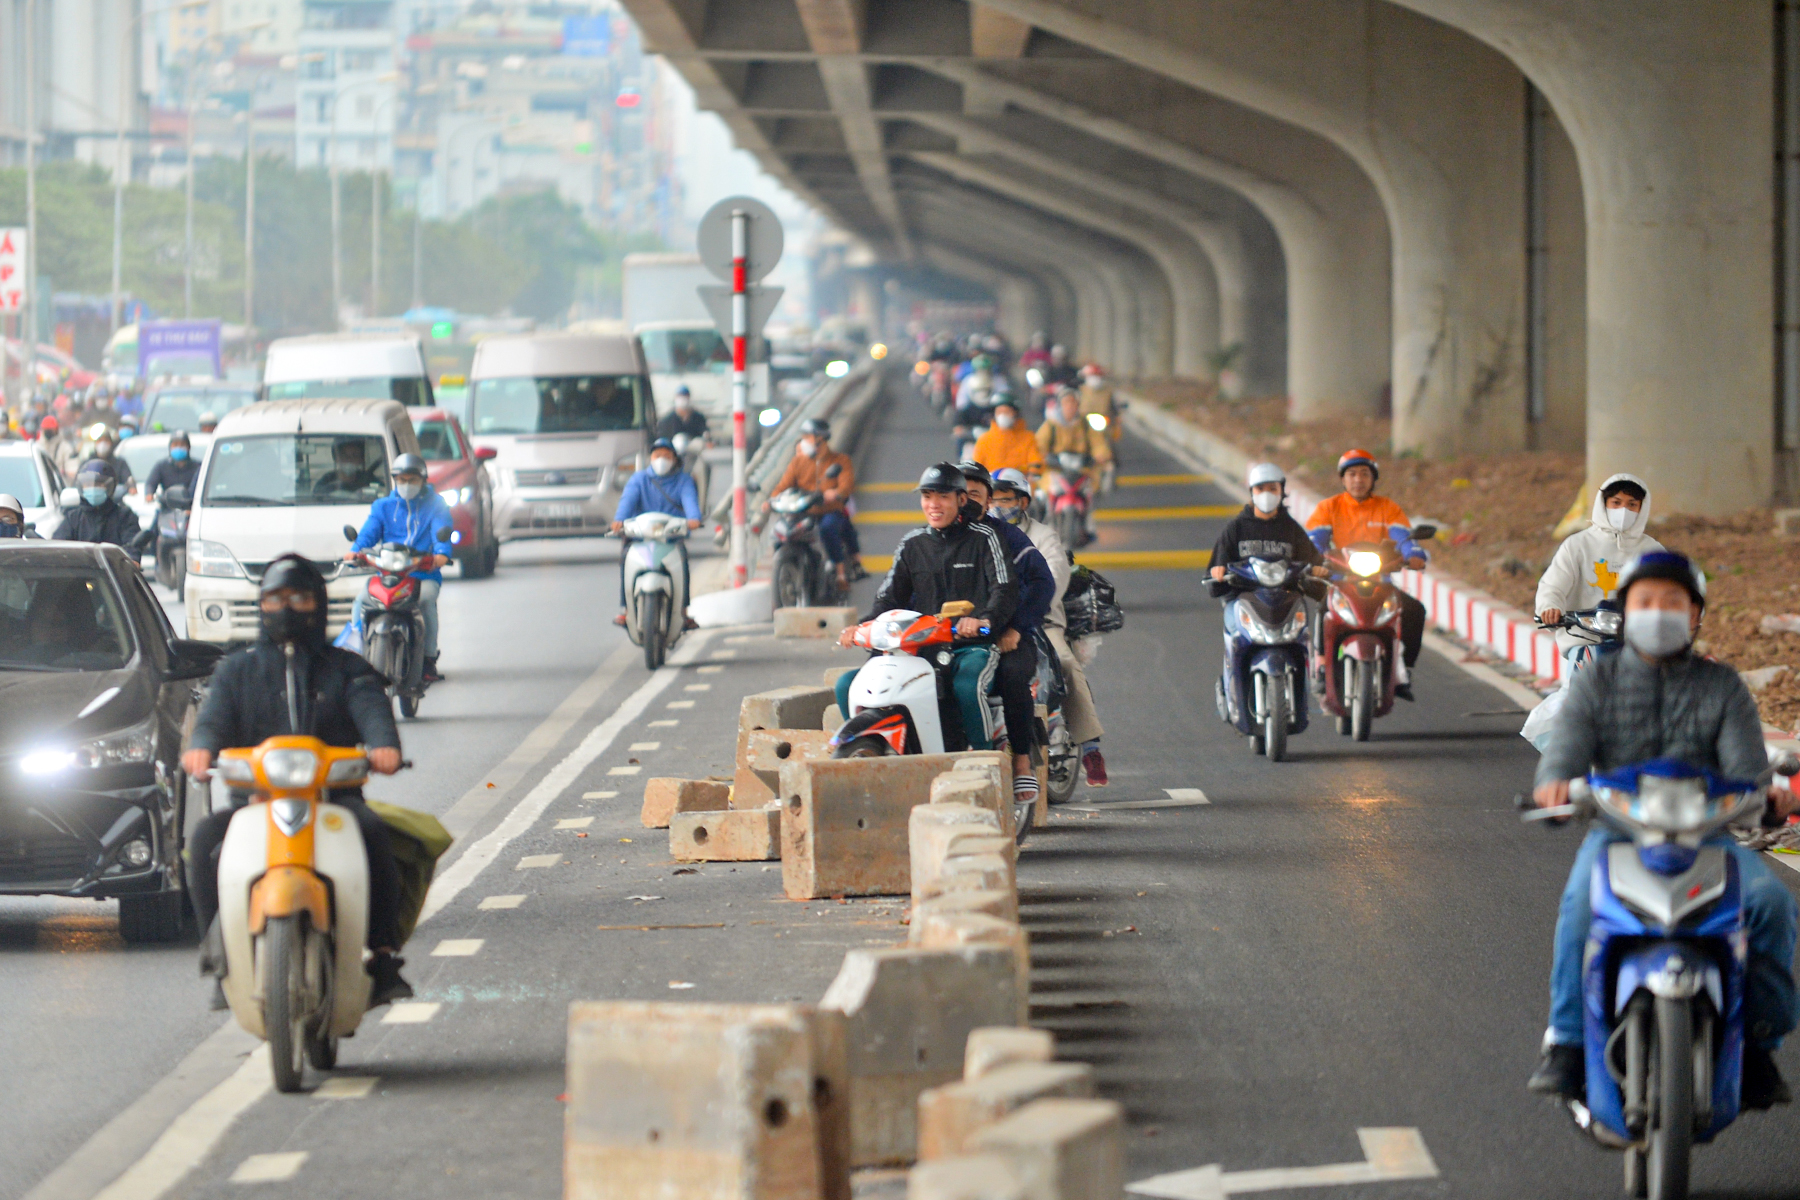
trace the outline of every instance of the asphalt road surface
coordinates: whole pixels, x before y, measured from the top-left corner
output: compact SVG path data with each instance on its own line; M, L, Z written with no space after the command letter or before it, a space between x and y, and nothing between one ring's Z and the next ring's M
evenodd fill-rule
M373 795L443 814L459 835L429 915L407 952L420 1007L372 1016L342 1049L336 1083L310 1095L276 1096L249 1041L207 1011L191 948L125 949L109 904L0 901L0 1051L12 1086L0 1091L0 1198L141 1200L150 1196L558 1197L566 1004L575 999L817 1000L847 948L902 939L902 901L787 903L774 864L674 865L663 834L637 825L643 778L728 772L738 697L858 659L817 643L777 642L759 630L703 631L653 676L615 628L616 551L599 542L508 547L496 578L443 589L445 682L402 731L416 770L372 788ZM1096 563L1118 586L1128 626L1105 639L1092 672L1113 784L1078 796L1029 842L1019 872L1033 948L1033 1022L1056 1031L1063 1057L1095 1063L1104 1092L1128 1107L1130 1178L1218 1163L1228 1172L1361 1161L1358 1128L1415 1129L1440 1173L1436 1179L1320 1189L1345 1196L1590 1197L1616 1194L1619 1160L1577 1139L1563 1114L1523 1090L1541 1036L1554 905L1579 835L1520 826L1509 799L1528 782L1534 758L1503 695L1428 651L1416 675L1419 700L1378 723L1372 742L1356 746L1322 720L1291 741L1289 763L1258 760L1212 710L1222 631L1198 570L1119 566L1191 561L1217 533L1229 496L1152 443L1125 439L1121 488L1103 504ZM1697 1157L1696 1195L1742 1197L1800 1194L1800 1132L1792 1110L1747 1116ZM859 468L867 512L906 510L919 469L950 452L948 430L898 387ZM887 554L906 525L873 517L863 524L865 552Z

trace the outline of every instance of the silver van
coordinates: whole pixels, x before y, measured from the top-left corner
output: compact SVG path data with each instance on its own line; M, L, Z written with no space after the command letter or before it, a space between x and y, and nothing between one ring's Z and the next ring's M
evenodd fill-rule
M656 418L645 359L636 337L555 332L486 337L477 347L469 373L468 430L476 445L496 452L489 466L494 482L495 527L500 540L598 535L608 528L627 480L644 465Z

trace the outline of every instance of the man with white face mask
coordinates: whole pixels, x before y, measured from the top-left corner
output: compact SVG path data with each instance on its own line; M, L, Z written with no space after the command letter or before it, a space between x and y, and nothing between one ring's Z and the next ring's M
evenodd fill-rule
M853 523L851 502L856 487L855 466L849 455L830 449L830 424L821 418L810 418L802 423L795 455L775 484L764 493L770 498L790 489L819 493L820 500L810 511L817 516L821 544L843 588L867 576L860 560L860 540ZM772 511L768 498L760 506L764 515Z
M438 539L438 531L454 527L454 518L445 500L427 485L427 467L421 455L403 452L392 464L393 492L376 501L345 560L354 560L356 555L379 544L401 543L424 555L412 573L419 579L419 602L424 621L424 680L435 683L443 678L438 669L438 599L442 581L442 566L453 560L454 546ZM366 591L357 592L352 623L360 624Z
M652 445L649 456L649 470L635 473L625 487L611 524L614 534L622 532L625 520L647 513L660 513L684 516L691 531L702 524L702 512L694 479L681 469L672 442L659 437ZM624 579L627 564L625 552L632 542L626 538L621 550L620 569L620 606L625 607ZM615 625L625 627L627 616L622 610L614 619ZM692 595L684 575L683 595ZM696 627L684 612L687 629ZM682 557L684 572L688 569L685 553Z
M1285 473L1275 463L1257 463L1250 468L1247 479L1252 501L1223 528L1212 552L1210 573L1215 580L1224 580L1227 565L1246 561L1253 557L1277 557L1313 565L1317 575L1324 576L1323 556L1306 531L1291 515L1285 505Z
M1704 575L1683 555L1657 550L1634 560L1622 570L1618 591L1624 609L1624 649L1595 659L1573 676L1537 772L1534 802L1545 809L1567 803L1571 781L1593 770L1609 771L1662 757L1738 779L1755 778L1769 762L1756 705L1736 670L1690 652L1706 602ZM1735 860L1749 945L1742 1094L1744 1108L1763 1108L1792 1100L1771 1055L1800 1016L1791 967L1795 945L1796 905L1791 893L1771 875L1761 856L1720 835ZM1596 823L1581 846L1561 901L1554 944L1550 1019L1542 1061L1527 1086L1542 1094L1582 1097L1585 1085L1581 974L1591 918L1590 886L1594 865L1607 846L1625 836ZM1793 792L1780 790L1783 810L1793 806Z
M1566 538L1538 584L1534 609L1545 625L1555 625L1567 611L1591 609L1615 594L1623 566L1639 555L1664 550L1663 546L1645 532L1650 515L1650 493L1644 481L1633 475L1621 473L1608 477L1596 490L1590 526ZM1557 632L1557 642L1566 658L1587 646L1586 642L1565 631Z

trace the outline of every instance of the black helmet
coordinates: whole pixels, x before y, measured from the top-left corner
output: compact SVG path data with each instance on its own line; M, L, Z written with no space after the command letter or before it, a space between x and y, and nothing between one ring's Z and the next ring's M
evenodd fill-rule
M957 468L966 481L976 482L981 484L991 492L993 487L993 482L991 474L981 463L971 460L958 463Z
M1705 574L1689 559L1680 553L1666 551L1655 551L1639 555L1627 563L1619 579L1616 597L1622 608L1630 587L1637 582L1646 579L1666 579L1680 584L1685 587L1697 608L1704 610L1706 602Z
M671 439L665 438L658 438L653 441L648 452L653 453L658 450L667 450L672 454L676 454L675 448ZM679 454L675 455L679 458Z
M271 561L263 573L259 586L259 595L273 591L286 589L313 592L323 603L326 593L326 582L323 575L315 564L297 553L289 553L280 556Z
M808 418L800 425L800 434L812 436L828 441L830 436L830 427L828 422L819 418Z
M921 492L931 491L942 492L966 492L966 479L956 465L946 462L941 462L931 466L923 473L915 490Z
M408 452L400 455L393 461L390 472L394 476L405 474L414 474L423 478L428 474L425 461L420 455Z
M275 643L306 643L316 646L323 645L327 629L328 599L325 579L317 566L299 554L288 553L271 560L259 582L259 597L281 589L309 593L315 598L315 609L309 613L302 613L286 606L261 614L261 625L266 636Z
M118 478L117 469L112 460L93 458L82 464L78 470L76 482L78 487L115 486Z

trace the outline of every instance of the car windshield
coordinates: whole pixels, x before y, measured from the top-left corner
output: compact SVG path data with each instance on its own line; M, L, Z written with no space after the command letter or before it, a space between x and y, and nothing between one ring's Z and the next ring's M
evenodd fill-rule
M270 383L266 386L266 398L272 400L313 399L392 399L406 406L432 406L432 396L427 381L417 377L378 377L354 379L332 379Z
M133 644L114 589L99 568L91 566L15 565L0 563L0 670L96 671L122 669L131 658Z
M455 433L448 421L434 420L415 423L415 429L421 448L421 454L427 462L459 461L463 456Z
M645 330L640 333L640 338L651 372L659 374L705 372L721 373L730 370L732 359L730 346L714 328L680 330Z
M209 415L215 420L254 401L256 397L254 390L245 388L169 388L156 391L149 400L142 427L147 432L174 432L178 430L192 433L201 429L201 415Z
M0 491L13 495L27 508L44 507L46 503L41 485L41 476L33 456L29 454L0 456Z
M516 378L479 380L473 385L471 406L474 435L620 431L644 427L648 392L637 376L623 375Z
M273 434L217 439L209 452L202 505L216 507L367 505L389 492L386 448L380 435L316 434Z

